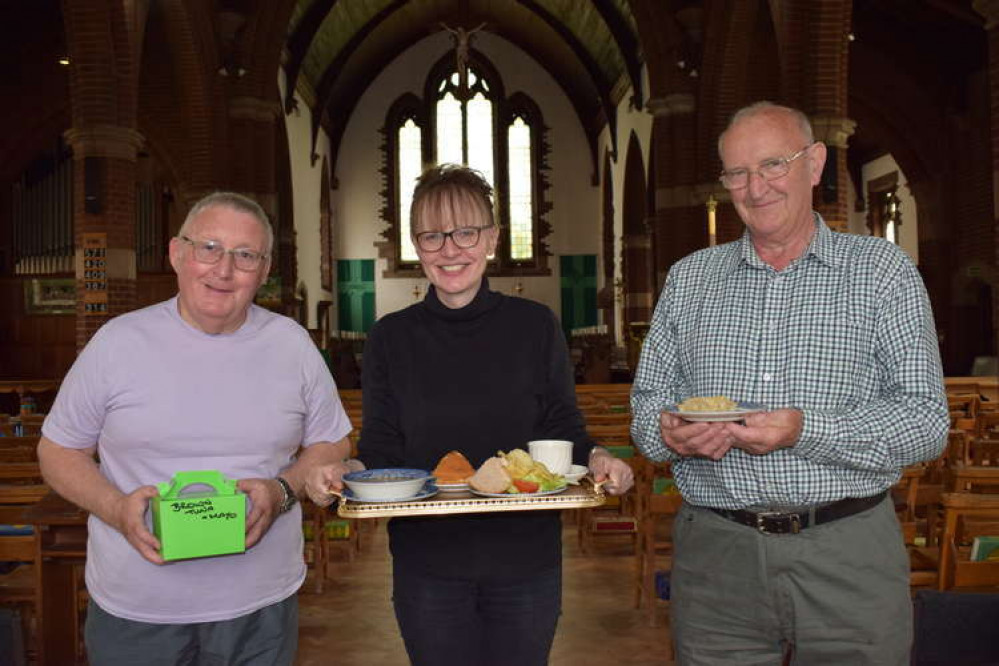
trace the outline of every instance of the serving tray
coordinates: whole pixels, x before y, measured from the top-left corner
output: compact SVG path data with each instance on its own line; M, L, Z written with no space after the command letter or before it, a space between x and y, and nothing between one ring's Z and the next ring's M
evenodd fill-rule
M387 503L372 503L341 499L337 511L341 518L374 518L408 516L421 516L500 512L506 511L553 510L597 507L605 504L606 496L602 489L594 485L587 477L580 485L568 486L564 492L553 495L532 496L480 497L467 492L446 493L424 500Z

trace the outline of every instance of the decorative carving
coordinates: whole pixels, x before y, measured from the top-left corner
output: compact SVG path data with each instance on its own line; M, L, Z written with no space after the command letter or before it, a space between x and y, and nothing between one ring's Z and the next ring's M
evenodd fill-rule
M451 34L455 50L455 66L459 76L459 85L462 92L468 91L468 66L471 41L476 33L480 31L486 24L484 22L470 31L466 31L463 27L452 28L442 22L440 24L442 28Z
M813 129L815 140L820 141L831 147L847 149L849 137L853 135L857 124L854 120L848 118L828 116L815 116L810 119Z
M650 113L657 117L667 117L673 115L686 115L693 114L696 109L696 99L693 94L685 93L676 93L662 97L650 98L647 103L647 108Z

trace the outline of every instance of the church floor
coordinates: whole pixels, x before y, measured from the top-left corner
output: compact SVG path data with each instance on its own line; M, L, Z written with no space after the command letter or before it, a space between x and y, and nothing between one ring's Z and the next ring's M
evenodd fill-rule
M647 611L633 609L635 560L627 537L611 536L597 539L591 555L583 555L577 544L575 525L567 524L563 531L564 556L563 609L550 660L551 666L670 666L667 608L662 603L656 608L655 625L651 627ZM361 532L362 552L351 562L336 554L331 577L321 595L315 592L309 579L300 594L300 636L298 666L315 666L333 664L340 666L406 666L408 662L391 607L391 566L384 520L375 525L365 525Z

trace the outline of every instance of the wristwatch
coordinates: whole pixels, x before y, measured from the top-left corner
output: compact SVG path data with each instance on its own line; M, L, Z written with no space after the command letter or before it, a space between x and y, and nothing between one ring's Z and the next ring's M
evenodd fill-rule
M283 498L279 505L279 513L283 514L287 512L295 505L298 500L290 485L286 480L279 476L274 478L281 487L284 494Z

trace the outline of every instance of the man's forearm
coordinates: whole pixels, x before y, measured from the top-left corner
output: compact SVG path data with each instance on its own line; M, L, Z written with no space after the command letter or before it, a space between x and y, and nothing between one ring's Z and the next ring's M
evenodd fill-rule
M64 447L42 436L38 446L38 456L43 477L47 484L62 497L95 515L108 524L114 525L113 508L124 495L101 474L97 463L93 456L95 449L75 449Z
M279 475L287 481L298 497L303 497L307 473L313 468L346 460L350 453L350 442L346 437L335 443L327 442L316 443L304 449L295 463Z

